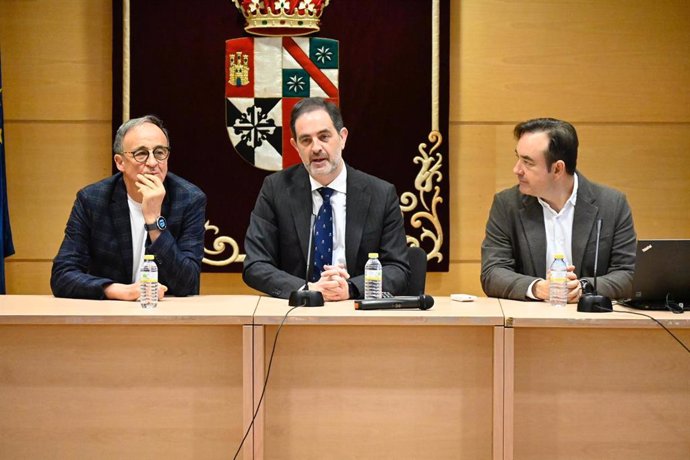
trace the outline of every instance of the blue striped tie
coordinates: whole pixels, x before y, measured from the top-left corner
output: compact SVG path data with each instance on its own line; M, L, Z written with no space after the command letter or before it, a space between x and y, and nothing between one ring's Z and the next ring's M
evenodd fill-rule
M313 282L318 281L324 265L332 265L333 231L333 214L330 199L335 190L325 187L318 189L323 198L323 203L320 208L317 215L314 226L314 257L312 274L310 280Z

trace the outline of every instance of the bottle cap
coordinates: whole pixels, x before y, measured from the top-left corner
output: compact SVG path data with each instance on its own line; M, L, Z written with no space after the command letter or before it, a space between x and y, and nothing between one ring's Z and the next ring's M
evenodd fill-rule
M565 258L564 254L559 252L560 253L555 253L554 256L555 259L563 259Z
M152 254L148 254L144 255L144 260L154 260L154 255Z
M374 252L370 252L372 253L368 253L368 258L372 259L373 258L378 258L378 253Z

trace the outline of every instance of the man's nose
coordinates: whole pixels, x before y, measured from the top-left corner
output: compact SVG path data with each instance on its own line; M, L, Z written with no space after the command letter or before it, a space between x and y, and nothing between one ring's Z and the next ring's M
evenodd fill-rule
M158 161L154 156L152 152L150 152L146 162L145 165L151 168L154 168L158 165Z
M513 173L516 175L521 175L522 173L521 163L520 160L517 160L513 168Z

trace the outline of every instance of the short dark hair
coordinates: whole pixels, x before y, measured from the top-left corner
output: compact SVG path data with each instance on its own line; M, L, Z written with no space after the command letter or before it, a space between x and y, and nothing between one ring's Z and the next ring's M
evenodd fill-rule
M338 107L333 103L325 99L318 97L311 98L305 98L299 101L293 108L291 112L290 126L293 139L296 138L295 125L298 118L303 114L317 110L325 110L330 117L337 132L340 132L344 125L342 115Z
M549 145L545 155L546 165L549 170L552 164L559 160L564 161L567 174L574 175L576 168L579 142L575 128L568 122L551 118L538 118L519 123L515 126L514 131L515 140L519 140L525 133L545 132L549 138Z
M162 130L168 143L168 147L170 147L170 141L168 132L160 118L155 115L150 114L139 118L133 118L123 123L118 129L116 133L113 145L113 152L120 154L124 151L123 142L124 138L128 131L137 126L147 123L154 124Z

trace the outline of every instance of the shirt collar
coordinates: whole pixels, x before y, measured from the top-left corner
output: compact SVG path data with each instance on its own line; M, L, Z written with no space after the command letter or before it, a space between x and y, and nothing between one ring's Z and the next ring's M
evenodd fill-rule
M343 164L343 168L339 174L330 184L326 185L326 187L330 188L340 193L346 194L347 186L347 168L345 164ZM311 186L311 191L313 192L325 186L317 182L310 174L309 178Z

